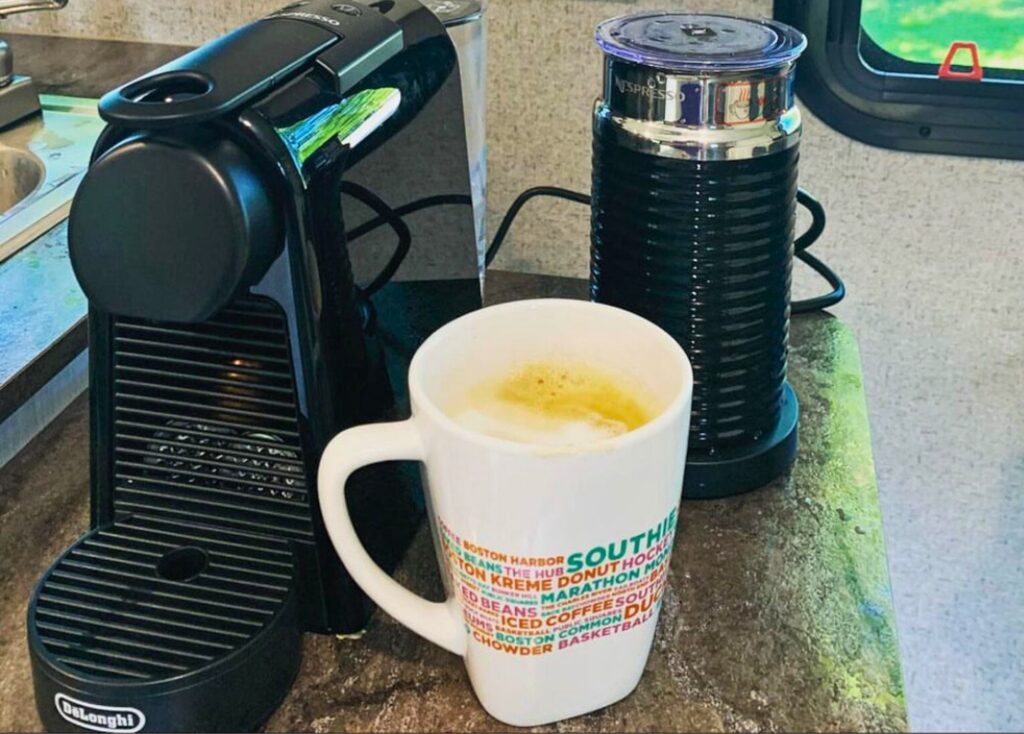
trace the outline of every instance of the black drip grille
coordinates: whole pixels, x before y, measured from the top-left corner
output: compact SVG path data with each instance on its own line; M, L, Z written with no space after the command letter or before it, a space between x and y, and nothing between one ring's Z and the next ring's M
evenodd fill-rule
M252 533L307 540L313 536L285 318L279 307L268 299L241 298L211 320L198 324L179 325L118 318L114 325L115 415L114 508L118 515L141 513L182 521L227 527Z
M281 609L292 585L293 557L286 540L253 539L243 533L172 523L163 518L135 516L113 526L92 532L74 546L49 570L38 590L33 622L43 648L62 665L88 677L110 681L141 682L180 676L224 658L253 639ZM185 555L185 564L174 565L175 555Z

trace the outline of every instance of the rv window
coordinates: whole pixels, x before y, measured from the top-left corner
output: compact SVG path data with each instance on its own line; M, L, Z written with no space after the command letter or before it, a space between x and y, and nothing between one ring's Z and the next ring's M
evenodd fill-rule
M1016 0L775 0L775 16L805 32L809 45L797 76L797 90L805 106L839 131L867 143L890 148L928 152L1024 159L1024 1Z
M883 71L937 74L952 50L953 71L969 71L972 63L971 44L976 49L983 76L993 79L1024 79L1024 3L1019 0L862 0L860 49L865 60L872 66Z

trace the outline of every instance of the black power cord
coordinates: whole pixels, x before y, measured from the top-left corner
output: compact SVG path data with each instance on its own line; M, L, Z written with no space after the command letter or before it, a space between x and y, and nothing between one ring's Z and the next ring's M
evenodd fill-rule
M401 219L405 215L435 206L446 205L472 205L471 197L463 195L439 195L414 201L392 210L374 194L372 205L368 199L369 191L360 187L356 197L372 208L378 216L349 231L347 237L350 242L385 224L390 224L399 236L399 246L383 271L362 291L367 296L377 291L393 277L409 249L408 228ZM807 251L825 230L826 218L823 206L805 190L798 189L797 201L809 210L812 216L810 229L794 241L794 256L806 264L827 281L833 290L829 294L792 302L791 309L794 314L811 312L834 306L844 299L846 290L843 280L823 262ZM533 198L545 196L591 205L591 196L560 187L540 186L527 189L518 195L504 216L494 237L485 254L485 265L489 267L497 255L521 209Z
M417 200L389 211L387 215L377 211L378 216L358 226L347 232L347 239L351 241L364 235L391 221L391 215L401 217L425 209L445 205L467 205L472 206L472 200L470 196L464 195L452 194L448 195L438 195Z
M383 224L388 224L398 237L398 243L394 253L380 273L367 285L360 288L361 296L370 297L390 281L397 271L410 250L412 241L411 232L398 210L394 210L376 194L364 187L351 182L343 182L341 192L353 197L371 209L378 215L376 219L368 222L372 227L362 226L346 233L346 238L350 243Z
M520 194L514 201L505 214L494 237L485 255L485 267L490 266L507 236L516 216L522 208L530 199L541 196L547 196L565 199L590 206L591 199L589 195L558 187L541 186L528 189Z
M791 312L795 314L821 310L836 305L845 298L846 288L842 279L822 261L806 250L815 243L825 229L826 217L824 208L815 198L803 189L799 189L797 195L798 202L809 210L812 216L812 224L808 231L794 241L794 256L806 264L827 281L834 290L825 295L792 302Z

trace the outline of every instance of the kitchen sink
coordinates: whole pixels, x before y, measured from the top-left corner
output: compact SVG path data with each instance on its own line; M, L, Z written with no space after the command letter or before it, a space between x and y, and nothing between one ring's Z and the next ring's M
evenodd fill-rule
M45 177L45 168L42 162L32 153L12 148L0 148L0 214L6 213L37 190Z
M95 100L47 95L41 95L43 113L0 132L0 263L67 217L73 196L88 165L92 148L104 124L98 115Z

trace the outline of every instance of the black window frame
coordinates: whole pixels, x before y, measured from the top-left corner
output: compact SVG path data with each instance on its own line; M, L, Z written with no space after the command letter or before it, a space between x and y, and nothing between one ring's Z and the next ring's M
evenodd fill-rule
M921 152L1024 160L1024 78L1013 72L976 81L937 79L937 65L919 64L895 57L865 35L866 55L861 48L861 0L774 0L774 17L801 30L808 37L808 47L798 64L796 90L805 107L832 127L853 139L884 148ZM864 58L885 59L885 66L906 71L883 71L870 65Z

